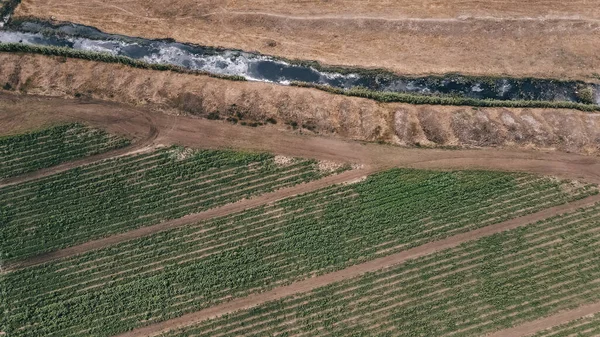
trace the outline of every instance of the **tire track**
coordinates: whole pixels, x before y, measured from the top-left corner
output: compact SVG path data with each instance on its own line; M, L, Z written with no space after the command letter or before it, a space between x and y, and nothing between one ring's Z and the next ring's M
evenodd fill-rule
M600 312L600 302L584 305L572 310L564 311L558 313L544 318L529 322L507 329L501 330L491 334L485 335L488 337L503 337L507 336L516 337L521 337L533 335L539 331L543 330L567 323L574 320L582 317Z
M12 185L26 182L63 172L76 167L92 164L106 159L115 158L141 152L152 150L154 141L156 140L159 134L158 128L154 124L149 124L149 129L147 135L142 139L133 143L132 145L119 149L110 151L76 160L67 162L54 166L42 169L32 172L0 180L0 188Z

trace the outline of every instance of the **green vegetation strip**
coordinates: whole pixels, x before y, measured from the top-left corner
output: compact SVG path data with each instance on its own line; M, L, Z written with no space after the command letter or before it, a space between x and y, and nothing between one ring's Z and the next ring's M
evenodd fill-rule
M399 102L413 104L470 106L479 107L500 107L523 108L556 108L573 109L590 112L600 111L600 106L595 104L588 104L564 101L506 100L500 100L478 99L462 97L435 96L390 92L382 92L361 88L343 89L323 85L301 82L292 82L291 86L316 88L330 93L371 99L381 102ZM163 71L171 71L180 73L199 74L217 78L238 81L246 81L245 77L236 75L220 75L202 71L190 70L176 65L150 63L123 56L118 56L106 53L76 50L64 47L40 46L35 46L16 43L0 43L0 52L27 53L66 57L101 62L122 64L130 67Z
M79 124L68 124L26 134L0 138L0 178L10 177L49 167L72 160L109 151L110 150L124 147L130 144L129 140L110 135L101 130L89 128Z
M0 188L0 251L6 261L20 259L136 228L153 225L165 220L173 219L259 194L317 179L327 175L345 170L345 166L333 171L320 169L317 161L294 159L285 165L278 165L271 154L242 153L230 151L195 151L179 148L168 148L156 152L117 158L74 169L37 180Z
M559 326L542 331L532 336L533 337L566 337L570 336L585 337L593 337L600 336L600 314L595 314L595 315L584 317Z
M600 241L600 204L578 211L467 243L455 248L410 261L398 266L320 288L308 293L293 296L165 334L163 336L271 336L275 335L292 336L375 336L481 336L487 333L537 319L557 312L600 299L600 256L598 252ZM597 320L585 326L580 322L572 324L572 332L595 331L597 335L599 325ZM556 336L543 334L539 336Z
M315 273L321 274L408 249L431 241L502 221L597 193L595 187L526 174L472 171L460 172L441 172L395 169L374 175L362 182L334 186L216 219L170 230L70 258L11 272L5 275L5 297L7 305L2 328L13 336L77 336L82 335L109 336L134 328L175 317L253 292L264 290L306 278ZM159 192L157 198L164 201Z
M123 56L119 56L100 52L76 50L71 48L64 47L42 46L27 45L19 43L0 43L0 52L27 53L40 54L48 56L56 56L74 58L100 62L122 64L130 67L162 71L171 71L179 73L202 75L218 78L237 81L247 81L243 76L233 75L224 75L214 74L207 72L195 70L191 70L183 67L167 64L161 64L151 63Z
M546 101L524 100L504 100L478 99L463 97L437 96L420 95L404 93L376 91L362 88L343 89L322 85L303 82L292 82L291 86L314 88L325 91L330 93L372 99L381 102L398 102L412 104L443 105L486 107L534 108L556 108L573 109L590 112L600 111L600 106L595 104L588 104L564 101Z

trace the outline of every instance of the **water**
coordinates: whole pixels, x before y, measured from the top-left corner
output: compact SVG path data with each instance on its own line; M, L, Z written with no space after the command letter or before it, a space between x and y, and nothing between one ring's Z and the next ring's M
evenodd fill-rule
M180 43L170 40L155 40L104 33L92 27L74 24L53 25L35 22L23 22L16 24L11 24L9 29L0 31L0 42L25 43L23 44L65 47L80 50L102 52L141 60L152 63L172 64L194 70L206 71L214 74L242 76L249 80L276 83L286 85L293 81L299 81L341 88L364 87L372 90L433 95L442 95L466 97L480 99L515 100L577 101L576 92L581 85L592 86L596 91L596 102L600 104L600 91L597 85L571 81L562 81L538 79L488 78L455 75L418 77L405 77L383 72L378 73L347 70L339 71L328 71L305 65L301 65L268 56L235 50L218 49L189 44Z

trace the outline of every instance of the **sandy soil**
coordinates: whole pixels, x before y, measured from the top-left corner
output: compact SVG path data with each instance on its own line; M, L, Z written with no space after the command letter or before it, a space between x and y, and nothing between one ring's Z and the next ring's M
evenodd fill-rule
M458 72L466 74L522 76L592 79L600 72L600 55L591 47L600 43L600 11L595 1L519 1L515 0L499 1L407 1L341 1L229 1L221 0L203 1L183 0L173 1L167 6L161 1L134 0L125 2L117 0L98 1L24 0L16 12L16 16L29 16L88 24L108 32L152 38L174 38L180 41L253 51L290 58L319 61L325 64L385 68L404 74L424 74Z
M141 328L119 335L121 337L155 336L166 330L187 326L197 322L213 318L239 310L247 309L269 301L273 301L295 294L307 292L317 288L379 270L446 249L455 247L463 243L532 223L559 214L575 210L581 207L600 201L600 194L576 202L551 208L543 211L457 235L441 240L425 244L408 250L364 263L352 266L345 269L297 282L265 292L235 299L229 302L211 307L173 319ZM494 335L495 336L520 336L519 329L514 329L514 333ZM536 324L538 329L543 329L554 322L545 320L545 324ZM600 305L596 305L595 309L600 311ZM569 316L579 317L574 314Z
M75 94L92 98L125 103L171 114L206 116L210 113L218 113L222 118L243 116L246 121L266 121L269 117L278 121L277 128L290 129L284 122L292 122L309 127L320 134L348 139L385 142L410 146L500 147L534 149L556 149L562 151L589 154L600 154L600 115L562 109L524 109L480 108L445 106L416 106L405 104L381 104L370 100L329 94L315 89L297 88L254 82L235 82L193 75L135 69L119 65L68 59L52 58L36 55L20 55L0 53L0 85L7 82L18 91L42 95L74 98ZM304 129L296 132L314 133Z

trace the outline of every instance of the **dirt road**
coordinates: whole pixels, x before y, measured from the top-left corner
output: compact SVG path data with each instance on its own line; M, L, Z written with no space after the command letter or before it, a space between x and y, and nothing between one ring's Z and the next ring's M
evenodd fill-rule
M230 148L271 152L284 155L366 164L377 168L398 167L407 167L433 169L481 169L530 172L572 179L584 179L590 182L600 183L600 158L596 157L549 151L549 152L491 149L454 150L407 148L389 145L364 143L329 137L322 137L291 133L279 125L255 128L192 117L166 115L122 105L97 101L82 101L40 97L0 94L0 135L13 134L52 123L77 121L104 128L108 131L121 135L143 138L152 126L156 131L154 144L178 144L192 147L209 148Z
M523 337L532 335L539 331L567 323L568 322L582 317L600 312L600 302L592 303L593 304L584 305L572 310L565 311L537 320L520 325L513 328L498 331L492 334L486 335L486 337L504 337L508 336L515 337Z

